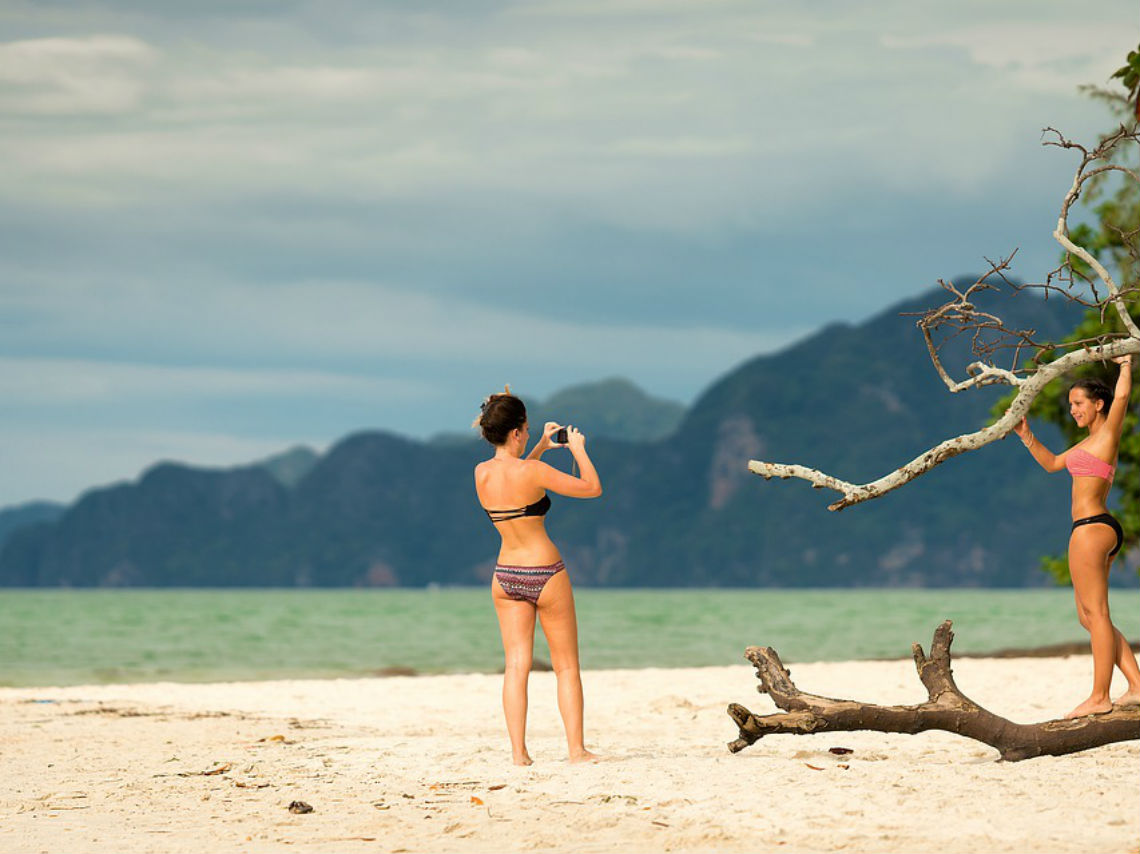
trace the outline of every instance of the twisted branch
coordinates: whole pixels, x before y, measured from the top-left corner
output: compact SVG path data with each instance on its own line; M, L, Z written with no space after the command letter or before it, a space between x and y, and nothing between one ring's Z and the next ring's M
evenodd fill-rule
M866 730L910 734L943 729L996 747L1002 760L1015 761L1046 755L1063 755L1121 741L1140 740L1140 706L1119 707L1106 714L1020 725L990 712L965 696L955 682L951 667L952 621L946 620L935 630L929 658L918 643L911 646L918 675L929 697L921 704L905 706L882 706L819 696L798 690L774 648L750 647L744 653L756 668L760 692L769 694L782 713L758 716L739 704L731 704L727 711L739 728L739 737L727 746L734 754L767 735Z
M1016 252L991 264L989 270L965 290L942 280L938 283L953 297L947 304L920 314L918 323L934 368L951 393L996 384L1009 385L1017 390L1011 405L999 420L984 429L946 439L889 474L867 483L855 484L804 465L751 460L747 468L764 479L803 479L816 488L832 489L843 496L827 507L833 511L879 497L904 485L954 456L983 447L1008 435L1027 413L1036 397L1050 381L1083 364L1107 360L1127 354L1140 355L1140 328L1128 312L1124 297L1138 290L1133 286L1121 288L1094 255L1069 239L1067 221L1071 208L1088 181L1115 172L1140 183L1140 174L1115 164L1092 166L1108 159L1119 144L1140 142L1137 132L1122 127L1090 151L1070 141L1050 127L1044 132L1056 135L1044 144L1079 150L1082 154L1072 185L1063 200L1054 238L1072 255L1084 261L1096 273L1107 294L1101 299L1092 282L1093 302L1073 289L1072 261L1067 261L1042 283L1022 285L1010 281L1005 275ZM972 299L980 292L998 290L1000 285L1016 293L1030 289L1042 289L1047 300L1052 293L1084 306L1117 311L1126 333L1105 333L1094 338L1063 344L1038 340L1035 330L1009 328L997 315L979 310ZM980 358L966 366L966 379L954 380L944 366L939 351L948 339L967 332L972 333L972 350ZM992 362L996 352L1012 349L1011 367L1001 367ZM1071 347L1071 351L1044 366L1037 362L1042 355ZM936 345L935 335L949 330L949 337ZM1033 357L1022 367L1018 367L1027 350Z

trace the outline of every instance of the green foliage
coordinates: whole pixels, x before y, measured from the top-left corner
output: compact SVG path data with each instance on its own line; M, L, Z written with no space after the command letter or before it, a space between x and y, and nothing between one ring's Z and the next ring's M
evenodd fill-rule
M1128 94L1129 99L1136 105L1137 116L1140 117L1140 78L1140 45L1137 50L1129 51L1126 64L1112 75L1111 79L1120 79Z

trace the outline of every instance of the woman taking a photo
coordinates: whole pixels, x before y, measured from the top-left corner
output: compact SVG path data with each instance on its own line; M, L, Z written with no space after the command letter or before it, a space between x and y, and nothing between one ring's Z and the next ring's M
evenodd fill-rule
M544 517L551 504L547 491L574 498L594 498L602 493L601 481L585 450L585 437L578 429L547 422L533 450L524 458L529 435L525 405L507 389L506 393L493 395L486 400L476 425L495 450L493 457L474 469L477 498L503 540L491 584L505 655L503 705L515 765L532 764L525 742L528 678L531 667L536 616L540 620L551 652L551 664L556 675L558 704L565 729L571 763L596 759L584 746L583 721L583 697L579 664L576 617L571 584L558 550L545 531ZM581 476L569 475L540 461L543 452L564 445L569 447Z
M1078 427L1088 429L1088 436L1067 451L1055 456L1035 438L1024 419L1015 430L1036 461L1049 473L1067 469L1072 476L1072 529L1067 552L1080 624L1090 633L1093 661L1093 687L1090 696L1068 714L1068 718L1110 712L1114 705L1108 694L1114 665L1119 668L1129 682L1127 692L1117 699L1117 704L1140 704L1140 668L1128 642L1111 622L1108 601L1108 579L1112 562L1123 544L1123 531L1118 521L1107 510L1106 501L1112 482L1131 386L1131 355L1115 359L1120 368L1114 394L1099 380L1078 380L1069 391L1070 413Z

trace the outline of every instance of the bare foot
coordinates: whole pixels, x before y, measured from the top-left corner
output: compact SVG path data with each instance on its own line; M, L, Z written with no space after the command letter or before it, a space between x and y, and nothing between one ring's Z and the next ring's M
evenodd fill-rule
M576 752L570 755L569 760L572 763L580 763L601 761L602 757L592 753L587 750L583 749L579 752Z
M1068 720L1089 715L1100 714L1111 712L1113 707L1111 701L1106 699L1097 701L1090 698L1079 705L1065 716Z
M514 755L513 760L513 764L517 766L529 766L533 764L533 761L528 752L524 750L522 753Z
M1113 701L1114 705L1123 706L1140 705L1140 688L1134 689L1130 689Z

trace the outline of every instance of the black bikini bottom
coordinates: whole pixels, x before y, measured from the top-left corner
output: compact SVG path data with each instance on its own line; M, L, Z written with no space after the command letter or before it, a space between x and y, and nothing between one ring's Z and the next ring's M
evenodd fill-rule
M1112 528L1115 532L1117 541L1115 547L1109 554L1109 556L1115 556L1120 550L1123 544L1124 535L1122 527L1115 517L1108 513L1100 514L1075 520L1072 525L1073 530L1080 526L1090 524L1104 524Z

